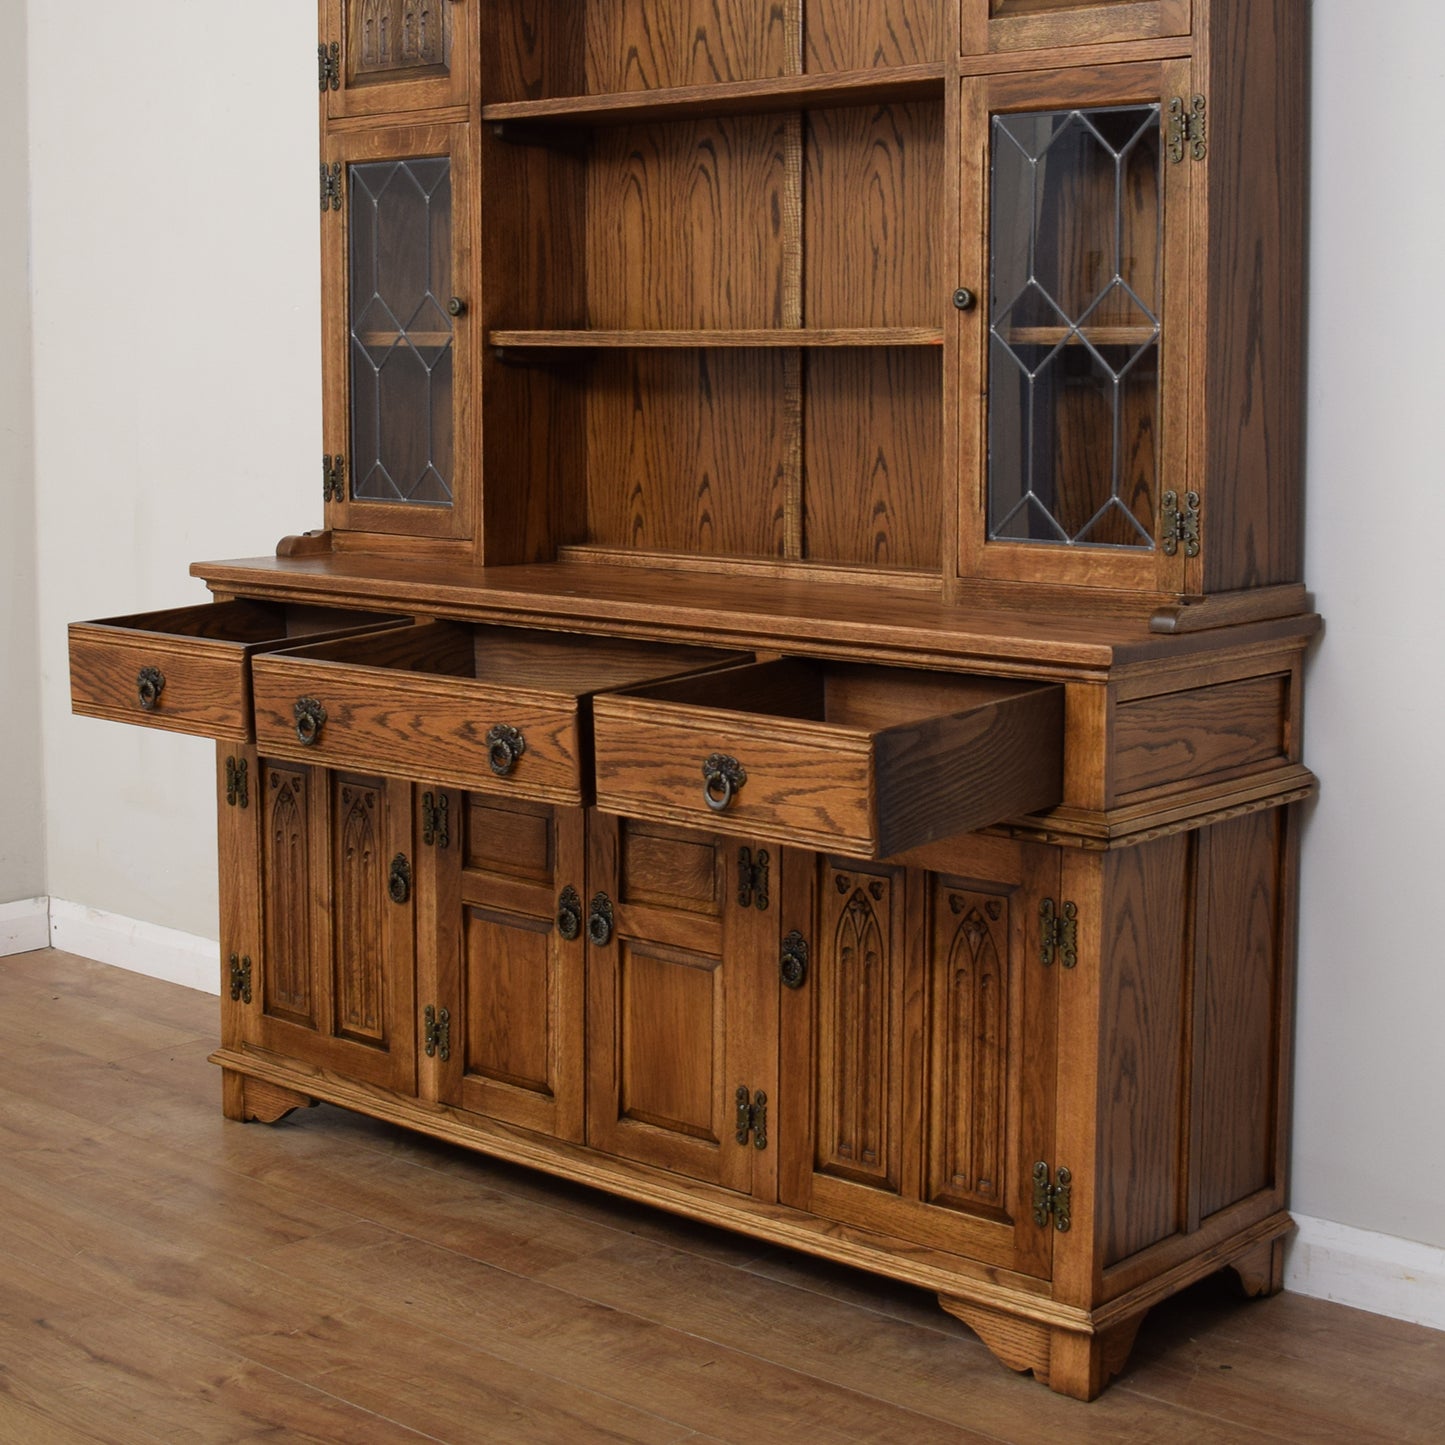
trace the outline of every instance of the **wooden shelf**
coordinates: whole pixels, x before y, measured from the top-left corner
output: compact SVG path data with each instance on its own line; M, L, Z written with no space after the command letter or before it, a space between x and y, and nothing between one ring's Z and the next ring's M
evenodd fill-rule
M1142 345L1157 340L1160 334L1160 328L1148 325L1090 326L1078 329L1066 326L1020 327L1001 329L996 332L1000 339L1014 345L1058 345L1061 341L1071 345L1082 345L1086 339L1095 346Z
M653 331L649 330L497 330L489 333L489 341L495 348L535 351L645 349L742 349L942 347L944 336L942 328L762 328L754 329Z
M453 342L454 336L452 332L426 331L368 331L353 333L356 340L366 347L385 347L404 341L418 348L445 348Z
M536 126L621 124L633 121L805 109L943 97L945 69L942 63L925 64L808 76L790 76L738 82L492 104L482 107L482 120L504 127L514 125L521 131Z

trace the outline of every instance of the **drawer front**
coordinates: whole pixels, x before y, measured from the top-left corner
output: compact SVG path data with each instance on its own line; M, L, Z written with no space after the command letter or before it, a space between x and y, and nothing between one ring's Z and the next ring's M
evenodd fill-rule
M257 659L252 669L257 746L266 754L333 767L352 767L488 793L499 793L557 803L585 802L576 703L571 698L481 684L469 679L436 676L278 655Z
M879 845L873 784L873 750L870 740L773 720L737 720L686 709L620 698L597 698L594 708L594 743L598 806L607 811L754 837L776 838L826 850L873 856ZM727 781L728 763L720 761L709 784L703 766L715 757L741 765L747 779L739 785Z
M252 740L247 647L213 638L172 637L104 624L73 624L69 630L69 643L72 709L76 714L132 723L241 743Z

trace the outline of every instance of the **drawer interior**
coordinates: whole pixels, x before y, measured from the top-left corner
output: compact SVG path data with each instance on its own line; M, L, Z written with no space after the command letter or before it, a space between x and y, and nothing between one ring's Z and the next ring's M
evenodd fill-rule
M390 614L246 599L240 599L97 620L87 626L122 629L130 632L256 646L353 630L397 626L409 620Z

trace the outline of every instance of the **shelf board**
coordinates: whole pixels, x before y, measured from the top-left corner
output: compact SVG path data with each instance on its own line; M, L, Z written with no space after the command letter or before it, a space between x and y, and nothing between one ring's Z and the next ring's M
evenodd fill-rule
M1086 336L1089 342L1097 346L1129 345L1136 346L1158 340L1161 329L1151 325L1089 325L1079 329L1066 326L1016 327L999 329L996 333L1002 340L1015 345L1056 345L1063 341L1070 345L1082 345Z
M482 108L482 120L503 126L624 124L631 121L780 111L943 97L945 68L941 62L915 65L805 76L788 76L746 81L490 104Z
M366 347L386 347L404 341L418 348L443 348L451 344L454 339L453 333L430 331L367 331L353 333L354 338Z
M943 328L760 328L754 329L662 330L493 330L488 337L495 348L535 351L646 349L785 349L808 348L941 347L944 339Z

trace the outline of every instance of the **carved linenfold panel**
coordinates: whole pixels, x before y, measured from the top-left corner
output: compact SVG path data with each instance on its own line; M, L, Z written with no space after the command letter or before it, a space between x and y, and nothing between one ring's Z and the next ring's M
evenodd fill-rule
M310 922L311 873L305 769L271 768L266 771L263 861L265 912L264 932L263 1005L265 1012L312 1028L316 1026Z
M1010 912L1007 897L939 884L934 906L933 985L936 991L932 1013L931 1076L927 1094L934 1112L927 1177L931 1203L1002 1208L1005 1203L1007 1070L1010 991L1009 960Z
M352 24L350 34L354 72L357 76L374 76L390 72L426 70L447 66L451 48L451 19L449 0L351 0Z
M382 911L387 890L387 867L381 835L381 784L370 780L364 783L338 778L333 783L334 900L332 909L335 1029L338 1035L360 1042L379 1045L385 1044L384 985L384 932Z
M824 1171L863 1182L897 1187L890 1175L890 1124L891 922L894 882L891 878L834 871L823 893L825 911L822 932L828 954L817 974L821 990L820 1021L824 1036L820 1051L818 1165Z

